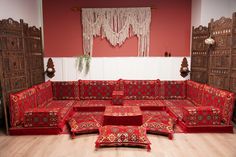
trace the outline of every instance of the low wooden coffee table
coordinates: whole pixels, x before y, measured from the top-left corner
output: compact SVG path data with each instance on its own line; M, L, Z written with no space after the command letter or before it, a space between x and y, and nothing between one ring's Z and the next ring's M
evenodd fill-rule
M104 114L104 118L103 125L134 125L136 126L141 125L143 124L143 120L142 113L139 107L140 106L106 106L106 108Z

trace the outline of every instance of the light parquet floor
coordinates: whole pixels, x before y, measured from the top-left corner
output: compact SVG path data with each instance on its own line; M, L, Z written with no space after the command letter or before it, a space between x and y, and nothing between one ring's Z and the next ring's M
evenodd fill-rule
M174 134L174 140L170 140L166 137L162 136L148 134L148 137L151 142L151 151L147 152L146 150L141 148L115 147L95 149L95 143L97 136L96 134L82 135L79 136L75 139L71 139L69 135L58 135L24 136L8 136L0 132L0 157L236 157L236 129L234 129L234 134L222 133L210 133L192 134L188 134L178 133Z

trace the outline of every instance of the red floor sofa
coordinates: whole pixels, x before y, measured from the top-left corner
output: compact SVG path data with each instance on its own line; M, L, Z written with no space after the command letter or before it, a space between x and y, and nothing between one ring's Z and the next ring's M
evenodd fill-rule
M29 134L60 134L66 122L74 112L78 111L83 112L104 111L106 106L110 105L119 104L126 106L139 106L142 111L146 110L159 111L165 111L170 114L173 118L177 119L177 122L185 132L233 132L233 128L231 121L235 97L233 93L232 93L195 82L189 80L185 81L171 81L149 80L123 80L118 80L104 81L98 80L82 80L76 81L54 82L48 81L23 91L11 95L10 100L11 98L10 112L11 122L10 134L14 135ZM116 102L115 99L120 99L120 102Z

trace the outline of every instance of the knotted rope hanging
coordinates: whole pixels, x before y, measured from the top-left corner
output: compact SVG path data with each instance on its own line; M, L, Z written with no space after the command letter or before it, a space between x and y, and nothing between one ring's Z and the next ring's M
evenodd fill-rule
M110 44L114 46L121 46L127 38L136 35L138 38L138 56L149 56L149 46L151 14L151 9L146 7L140 8L85 8L82 9L82 15L83 37L83 46L84 54L90 54L92 57L93 45L93 37L98 36L106 37Z

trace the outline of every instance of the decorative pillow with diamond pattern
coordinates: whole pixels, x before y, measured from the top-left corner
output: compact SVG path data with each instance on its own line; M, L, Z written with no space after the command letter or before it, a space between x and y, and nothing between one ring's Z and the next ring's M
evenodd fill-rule
M112 99L112 93L115 89L117 85L117 81L109 81L91 80L79 80L79 87L80 99L85 100L91 99L100 100L98 99L103 100Z
M53 99L56 100L74 100L79 99L79 82L77 81L58 81L56 82L52 82L53 95Z
M159 95L160 93L159 98L164 99L185 99L186 97L186 81L161 81L161 85Z
M143 147L148 149L149 151L150 149L150 142L147 137L146 134L146 128L145 128L141 126L124 126L120 125L120 126L111 125L107 125L102 127L99 129L99 136L95 144L97 148L103 146L130 146Z
M68 123L71 129L70 130L72 134L72 138L76 137L75 136L75 134L81 134L90 133L94 133L98 132L99 127L101 127L101 126L94 117L90 115L91 116L86 116L72 117L69 121L68 119Z
M123 80L124 92L125 99L131 99L135 100L144 99L156 99L156 94L158 86L158 80Z

